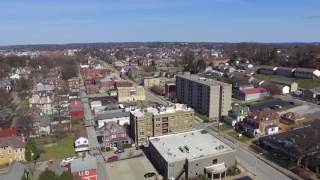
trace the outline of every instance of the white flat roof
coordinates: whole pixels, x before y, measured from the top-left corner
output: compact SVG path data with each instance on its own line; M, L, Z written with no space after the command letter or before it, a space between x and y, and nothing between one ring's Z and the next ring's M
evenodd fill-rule
M186 105L182 104L180 104L176 103L176 104L172 106L162 107L158 109L159 108L150 107L143 109L136 109L133 111L130 112L135 116L140 117L142 117L143 116L145 112L153 113L154 115L167 114L174 113L178 111L191 112L195 111L194 110Z
M224 143L220 140L203 130L197 130L183 133L167 135L158 137L154 137L150 138L150 142L158 151L167 162L172 162L181 160L186 159L194 159L203 157L211 155L219 154L234 151L231 147Z

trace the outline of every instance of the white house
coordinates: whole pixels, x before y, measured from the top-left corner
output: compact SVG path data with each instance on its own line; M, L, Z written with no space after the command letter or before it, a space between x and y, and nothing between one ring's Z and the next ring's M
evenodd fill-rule
M82 128L84 129L78 129L75 133L75 152L80 153L82 152L89 151L89 145L88 136L86 130L87 129Z

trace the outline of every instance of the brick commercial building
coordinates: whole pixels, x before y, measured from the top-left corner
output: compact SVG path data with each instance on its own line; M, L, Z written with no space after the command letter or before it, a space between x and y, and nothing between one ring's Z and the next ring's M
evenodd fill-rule
M152 107L144 109L138 109L131 111L130 120L130 130L132 138L135 142L136 146L144 145L148 144L148 137L160 136L162 135L183 132L192 130L192 126L194 115L194 110L182 104L175 104L174 106L166 107L160 107L154 108Z
M141 101L145 100L145 91L144 87L140 86L136 86L134 87L119 87L117 88L118 92L118 96L117 94L118 100L120 102L128 102L137 101Z
M201 77L196 75L185 74L183 75L176 75L176 95L179 102L190 106L200 113L204 114L208 116L210 121L216 121L220 120L221 116L227 116L228 112L231 108L232 86L233 85Z
M234 166L236 162L235 155L235 150L215 137L209 134L204 130L198 130L196 131L187 132L150 138L150 144L147 150L148 157L161 175L166 179L180 179L180 177L184 177L184 179L192 178L196 179L201 178L198 176L203 176L207 178L213 179L213 177L224 177L228 168Z

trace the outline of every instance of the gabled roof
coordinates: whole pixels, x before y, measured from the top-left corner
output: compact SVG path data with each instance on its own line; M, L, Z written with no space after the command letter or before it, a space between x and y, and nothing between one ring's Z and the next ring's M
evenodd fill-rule
M0 140L0 147L5 147L10 146L14 148L23 148L25 147L25 143L22 138L23 137L15 136L10 136L8 137L1 137Z
M72 161L71 162L71 173L82 171L94 169L98 168L97 167L97 162L96 158L90 155L87 155L83 158L79 158L75 159Z
M78 139L82 137L84 138L88 138L88 136L87 132L85 128L80 128L82 129L78 129L75 133L75 139Z

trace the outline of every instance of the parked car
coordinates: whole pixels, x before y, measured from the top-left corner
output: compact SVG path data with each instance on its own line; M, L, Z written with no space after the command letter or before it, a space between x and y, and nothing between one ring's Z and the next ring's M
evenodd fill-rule
M118 149L113 153L118 154L125 152L124 151L124 149Z
M70 162L74 160L74 158L72 157L68 157L70 158L66 158L61 161L61 165L64 166L67 164L72 163Z
M108 162L112 162L118 160L118 156L112 156L108 158L107 161Z
M154 172L149 172L143 175L145 176L143 177L147 178L155 176L157 174Z

